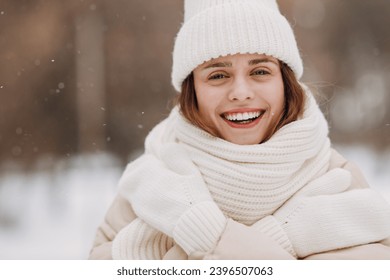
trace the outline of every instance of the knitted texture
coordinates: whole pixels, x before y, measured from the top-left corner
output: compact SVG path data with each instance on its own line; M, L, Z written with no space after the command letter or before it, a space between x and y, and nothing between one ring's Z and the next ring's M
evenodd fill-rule
M198 205L186 212L181 218L175 230L172 234L174 238L169 237L160 230L157 230L139 218L137 218L119 232L113 241L112 250L112 255L113 259L161 259L174 244L174 239L188 255L201 252L209 252L215 247L226 225L226 219L221 213L215 204L205 202Z
M235 145L212 136L190 124L174 109L169 117L154 128L147 138L145 155L128 166L120 182L120 193L132 203L138 218L120 232L114 240L113 258L133 258L159 259L175 241L188 255L211 252L223 233L226 222L224 215L244 224L251 225L269 236L294 256L301 257L320 252L375 242L390 236L390 208L384 199L370 189L348 191L351 179L349 172L339 169L328 171L330 149L326 122L314 99L308 96L303 118L283 127L266 142L260 145ZM193 177L183 181L182 176L187 169L181 149L176 149L167 154L167 147L173 144L186 148L187 154L196 165L201 179ZM189 185L199 189L203 181L211 192L183 187ZM161 232L165 233L166 239L161 237Z
M161 146L159 150L159 157L146 153L128 166L119 183L122 195L129 200L135 213L150 225L169 236L173 237L176 243L188 254L199 252L206 252L215 247L225 227L227 219L212 199L208 189L198 169L191 160L185 150L181 145L171 142Z
M173 233L173 238L182 248L186 252L190 254L197 252L207 252L213 249L216 245L226 225L227 221L218 207L215 203L206 202L197 205L182 215Z
M214 199L225 215L243 224L250 225L267 215L271 214L296 192L310 181L323 174L327 171L330 155L330 142L327 136L328 132L327 123L315 102L314 98L308 95L306 107L303 118L285 126L275 133L270 140L260 145L237 145L212 136L204 131L194 126L183 118L178 118L176 129L176 136L188 150L192 159L199 169Z
M173 245L173 239L164 234L160 231L157 231L139 219L136 219L120 231L114 239L112 247L112 255L113 259L162 259L165 254Z
M389 204L382 196L371 189L357 189L333 195L325 195L312 197L302 200L298 207L286 217L282 226L293 245L296 254L300 259L312 254L338 249L377 242L390 237L390 211ZM277 213L273 214L276 218Z
M253 225L252 227L256 229L260 232L264 233L270 237L275 241L284 249L292 255L292 256L297 257L297 255L287 233L282 227L279 221L275 219L272 215L269 215L254 224Z
M255 53L264 54L275 57L290 66L298 79L302 76L303 70L302 62L293 32L285 17L281 15L275 0L186 0L184 22L176 38L173 54L172 83L176 90L180 91L183 80L198 66L206 61L222 56L240 53Z

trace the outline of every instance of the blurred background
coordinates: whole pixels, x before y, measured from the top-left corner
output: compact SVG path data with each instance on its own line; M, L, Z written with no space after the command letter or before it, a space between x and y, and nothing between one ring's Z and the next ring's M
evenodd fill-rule
M66 0L0 0L0 259L86 259L96 230L117 190L117 182L126 163L142 152L144 138L153 126L168 115L175 92L170 83L171 59L174 38L179 29L183 16L183 0ZM390 200L390 31L390 2L386 0L279 0L280 9L294 28L305 66L304 81L318 93L318 99L330 125L331 137L336 148L345 156L359 165L371 185Z

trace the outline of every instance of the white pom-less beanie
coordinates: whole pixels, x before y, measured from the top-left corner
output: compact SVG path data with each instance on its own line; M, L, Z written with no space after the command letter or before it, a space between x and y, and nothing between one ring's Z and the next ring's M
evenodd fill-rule
M303 66L293 31L287 20L279 11L278 6L275 0L185 0L184 8L185 12L183 24L176 38L173 54L172 83L175 89L180 92L182 82L196 67L205 62L218 57L240 53L257 53L272 56L286 63L294 72L298 80L302 76Z

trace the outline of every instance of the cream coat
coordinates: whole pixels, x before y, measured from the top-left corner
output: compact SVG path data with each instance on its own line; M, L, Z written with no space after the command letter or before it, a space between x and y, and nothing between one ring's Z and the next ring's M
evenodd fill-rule
M294 259L274 241L267 236L250 227L245 226L230 219L214 251L205 256L187 256L183 250L177 245L174 246L165 254L164 259L266 259ZM89 258L92 259L112 259L111 252L112 242L118 232L133 220L136 216L127 200L118 195L114 200L106 215L104 221L98 229ZM307 259L390 259L390 237L380 243L370 244L308 256ZM365 188L369 187L366 181L357 167L345 159L339 154L333 150L329 169L338 168L343 168L350 171L353 175L352 188ZM239 235L240 239L236 240Z

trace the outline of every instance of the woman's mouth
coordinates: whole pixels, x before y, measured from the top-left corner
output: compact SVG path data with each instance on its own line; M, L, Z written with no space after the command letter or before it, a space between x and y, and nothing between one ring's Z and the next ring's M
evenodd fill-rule
M257 110L256 111L236 112L229 112L222 114L223 119L231 126L237 128L246 128L251 127L255 125L259 122L265 111Z

